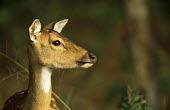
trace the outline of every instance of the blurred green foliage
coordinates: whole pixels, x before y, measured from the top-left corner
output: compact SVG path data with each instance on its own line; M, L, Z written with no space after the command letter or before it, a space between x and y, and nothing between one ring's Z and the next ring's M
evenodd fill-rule
M140 95L138 91L134 89L129 86L128 85L127 94L127 98L121 103L122 107L120 110L153 110L147 105L147 101L145 100L143 95Z

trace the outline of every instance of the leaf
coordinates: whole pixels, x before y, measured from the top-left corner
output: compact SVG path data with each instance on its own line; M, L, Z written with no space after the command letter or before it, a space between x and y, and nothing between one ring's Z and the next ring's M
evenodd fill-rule
M123 102L122 105L123 107L128 108L131 106L127 103Z
M142 96L136 96L133 101L136 102L140 101L141 97Z
M145 105L144 110L152 110L152 108L147 106L146 107Z
M141 104L139 103L137 103L132 106L132 110L141 110L138 108L141 108Z
M122 108L120 109L118 110L127 110L129 109Z
M144 104L148 103L147 102L146 100L143 100L139 103Z

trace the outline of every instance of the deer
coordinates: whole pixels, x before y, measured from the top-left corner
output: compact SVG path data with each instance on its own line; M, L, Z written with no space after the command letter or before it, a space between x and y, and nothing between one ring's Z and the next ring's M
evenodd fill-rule
M29 28L29 42L27 56L28 56L29 78L29 80L28 89L16 93L7 100L4 105L3 110L59 110L55 100L52 96L52 83L51 85L52 70L57 69L61 69L76 68L80 67L81 68L88 68L92 66L96 61L96 56L92 53L88 51L80 46L77 45L66 37L61 34L61 32L64 27L67 23L69 19L65 19L58 22L53 22L41 29L41 23L39 19L35 19Z

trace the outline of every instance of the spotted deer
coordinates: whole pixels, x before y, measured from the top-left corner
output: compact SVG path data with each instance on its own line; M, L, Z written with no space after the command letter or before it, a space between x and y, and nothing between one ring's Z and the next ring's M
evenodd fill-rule
M96 60L96 56L85 49L77 45L70 40L66 37L62 35L61 36L61 31L68 21L68 19L65 19L58 22L54 22L48 25L43 29L41 29L41 24L39 19L35 19L29 28L29 34L30 42L28 48L29 73L29 82L28 89L23 91L18 92L8 99L4 105L3 110L59 110L53 97L51 91L52 93L51 79L52 71L53 69L62 68L75 68L77 67L88 68L92 66Z

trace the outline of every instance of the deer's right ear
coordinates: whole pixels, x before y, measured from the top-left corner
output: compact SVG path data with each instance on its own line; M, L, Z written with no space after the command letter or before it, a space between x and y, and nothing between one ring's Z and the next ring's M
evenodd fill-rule
M30 40L34 42L35 40L36 42L36 37L40 35L41 34L40 30L41 32L41 24L39 19L35 19L29 28L29 30Z

